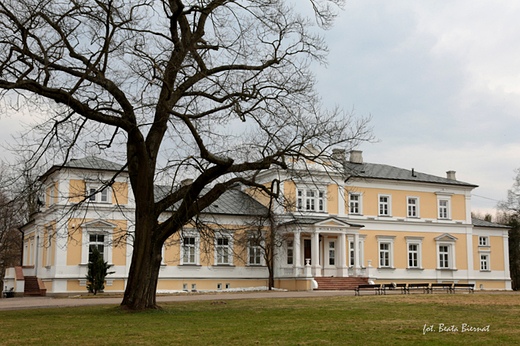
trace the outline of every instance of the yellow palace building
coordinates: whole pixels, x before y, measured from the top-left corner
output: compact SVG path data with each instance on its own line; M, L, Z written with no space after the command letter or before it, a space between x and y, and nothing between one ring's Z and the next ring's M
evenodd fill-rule
M282 241L276 249L274 273L276 287L292 290L327 289L336 280L343 289L354 283L372 281L376 283L474 283L476 289L511 290L508 251L508 227L471 218L471 192L476 185L457 180L454 171L448 171L445 178L387 165L363 162L362 151L351 151L348 160L343 150L334 150L332 156L342 165L340 170L328 170L326 165L296 162L290 170L270 170L262 172L257 179L264 185L278 179L284 202L273 207ZM110 187L102 188L123 167L119 164L95 157L86 157L52 167L40 178L46 190L41 209L23 229L23 266L7 269L4 286L20 294L41 294L54 295L86 292L86 277L89 252L97 247L115 272L106 278L105 292L122 292L125 288L132 252L134 201L127 173L123 169ZM263 255L263 247L247 238L248 228L267 211L265 197L241 186L237 186L224 194L212 205L203 212L199 219L165 244L158 286L159 291L205 291L267 286L268 272ZM156 198L170 190L166 186L156 186Z

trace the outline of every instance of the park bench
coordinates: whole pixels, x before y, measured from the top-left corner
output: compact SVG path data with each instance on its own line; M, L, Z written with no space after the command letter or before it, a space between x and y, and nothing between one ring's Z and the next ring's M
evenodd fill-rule
M357 288L353 289L355 290L355 295L360 295L360 290L372 290L376 293L374 294L381 294L382 290L384 293L384 289L383 291L382 288L381 284L359 284Z
M446 290L446 293L450 293L450 292L452 288L452 283L432 283L430 287L430 292L433 293L433 290L436 289Z
M407 292L407 284L405 283L393 283L389 284L385 284L384 286L384 290L388 289L389 290L395 290L399 289L401 290L401 294L406 294Z
M5 298L10 298L14 297L14 287L11 287L10 289L3 292L4 299Z
M409 284L408 285L408 292L410 292L410 290L423 290L423 293L429 293L429 283L411 283Z
M457 289L462 290L467 290L471 293L474 293L474 284L467 284L455 283L452 288L451 290L453 294Z

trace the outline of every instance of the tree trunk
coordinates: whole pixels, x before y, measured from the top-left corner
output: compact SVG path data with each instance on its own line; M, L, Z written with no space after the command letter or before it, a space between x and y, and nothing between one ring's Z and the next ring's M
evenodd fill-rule
M156 295L157 285L162 256L162 243L156 240L154 233L155 230L153 216L137 216L139 220L136 221L135 238L133 246L133 252L129 274L124 296L121 306L123 309L136 310L146 310L159 308L156 303Z

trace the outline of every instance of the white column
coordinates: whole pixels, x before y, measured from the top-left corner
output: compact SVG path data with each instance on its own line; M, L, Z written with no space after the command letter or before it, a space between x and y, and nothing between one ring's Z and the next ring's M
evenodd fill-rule
M319 261L319 233L315 232L311 234L311 265L314 277L315 276L321 276L321 273Z
M301 260L301 235L300 231L294 231L293 252L293 256L296 276L299 276L301 273L301 269L302 265Z
M360 268L359 257L359 233L355 233L354 236L354 271L353 269L354 276L357 276Z
M509 260L508 231L503 231L503 241L504 261L504 277L506 284L505 289L507 290L512 290L510 276Z
M339 235L338 240L338 261L337 270L339 278L340 277L347 277L348 275L348 268L346 264L347 255L346 238L345 234L343 233Z

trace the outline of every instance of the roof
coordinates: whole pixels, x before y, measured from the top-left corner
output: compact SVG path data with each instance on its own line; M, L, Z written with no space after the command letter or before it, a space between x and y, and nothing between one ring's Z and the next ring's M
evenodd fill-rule
M93 156L90 156L79 159L72 159L62 165L54 165L38 179L42 180L46 177L54 172L63 168L73 168L93 170L118 171L122 170L124 166L120 164L97 157ZM123 171L127 171L126 167Z
M508 226L495 223L487 221L474 218L472 218L472 223L474 227L485 227L496 228L509 229L510 227Z
M479 186L469 183L432 175L418 172L412 169L412 170L405 169L383 164L365 163L357 163L345 162L345 169L348 176L363 178L381 179L407 181L430 183L464 186L471 187L473 188Z
M71 159L70 161L63 165L64 167L88 169L101 170L118 171L122 169L124 165L110 161L100 158L93 156L89 156L81 159Z
M231 189L226 191L213 203L202 211L202 213L207 214L236 215L242 215L257 216L266 215L267 209L266 207L246 193L238 189ZM155 185L154 189L156 202L161 199L172 190L170 186Z

